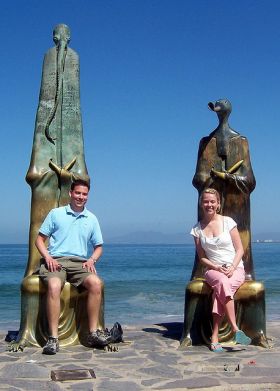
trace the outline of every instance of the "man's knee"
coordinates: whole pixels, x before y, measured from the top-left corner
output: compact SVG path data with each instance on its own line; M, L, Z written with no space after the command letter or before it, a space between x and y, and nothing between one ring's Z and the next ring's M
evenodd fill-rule
M102 290L102 281L98 276L94 275L90 275L84 280L83 284L86 289L92 292L100 294Z
M53 277L49 279L47 285L47 289L49 294L57 296L59 295L60 296L61 291L62 287L62 283L60 279L57 277Z

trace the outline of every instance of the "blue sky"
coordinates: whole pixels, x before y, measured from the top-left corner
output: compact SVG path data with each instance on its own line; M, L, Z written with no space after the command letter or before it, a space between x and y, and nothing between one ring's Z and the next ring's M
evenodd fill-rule
M1 243L27 243L28 237L31 190L24 180L29 165L44 53L52 46L52 29L58 23L69 24L72 36L70 46L79 53L81 70L81 97L86 159L93 186L88 207L96 213L102 226L105 239L135 231L159 231L167 234L188 231L196 219L197 192L191 184L195 169L199 140L217 126L217 116L206 108L208 101L226 97L232 102L233 110L230 120L231 126L249 139L252 164L258 185L251 196L251 216L253 232L278 232L279 212L279 137L280 56L279 1L239 0L225 2L174 0L143 0L13 1L2 3L0 20L1 44L1 178Z

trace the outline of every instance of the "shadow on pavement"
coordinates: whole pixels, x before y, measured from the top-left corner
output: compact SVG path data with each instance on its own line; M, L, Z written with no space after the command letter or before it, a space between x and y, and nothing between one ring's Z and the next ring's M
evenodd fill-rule
M176 340L180 341L182 335L183 329L183 322L171 322L169 323L162 323L156 324L152 327L148 327L141 329L144 331L150 333L156 333L160 334L164 337L169 339ZM162 328L157 328L157 326L159 326ZM165 330L162 329L164 326Z

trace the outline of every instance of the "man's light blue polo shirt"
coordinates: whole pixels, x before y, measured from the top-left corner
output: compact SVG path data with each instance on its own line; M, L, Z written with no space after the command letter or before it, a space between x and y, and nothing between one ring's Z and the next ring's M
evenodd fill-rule
M48 251L51 256L59 257L66 256L80 257L86 260L92 253L93 247L99 245L103 244L102 236L97 217L85 208L77 217L68 204L67 206L52 209L47 216L39 230L40 233L49 237L49 242Z

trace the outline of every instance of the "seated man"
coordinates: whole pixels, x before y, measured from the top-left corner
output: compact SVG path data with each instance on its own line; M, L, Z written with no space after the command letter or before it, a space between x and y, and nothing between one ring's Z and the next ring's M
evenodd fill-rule
M97 218L85 208L90 187L88 183L82 180L76 180L71 185L69 205L57 208L51 210L40 228L35 244L43 258L39 274L47 288L47 316L49 327L49 338L43 349L43 354L55 354L59 351L58 334L58 324L60 312L60 294L66 279L76 287L81 286L88 290L87 313L88 313L89 329L88 344L93 347L102 347L108 344L106 337L102 330L97 329L98 317L101 303L102 283L97 275L95 264L102 254L103 239ZM47 250L45 242L49 237L49 244Z

